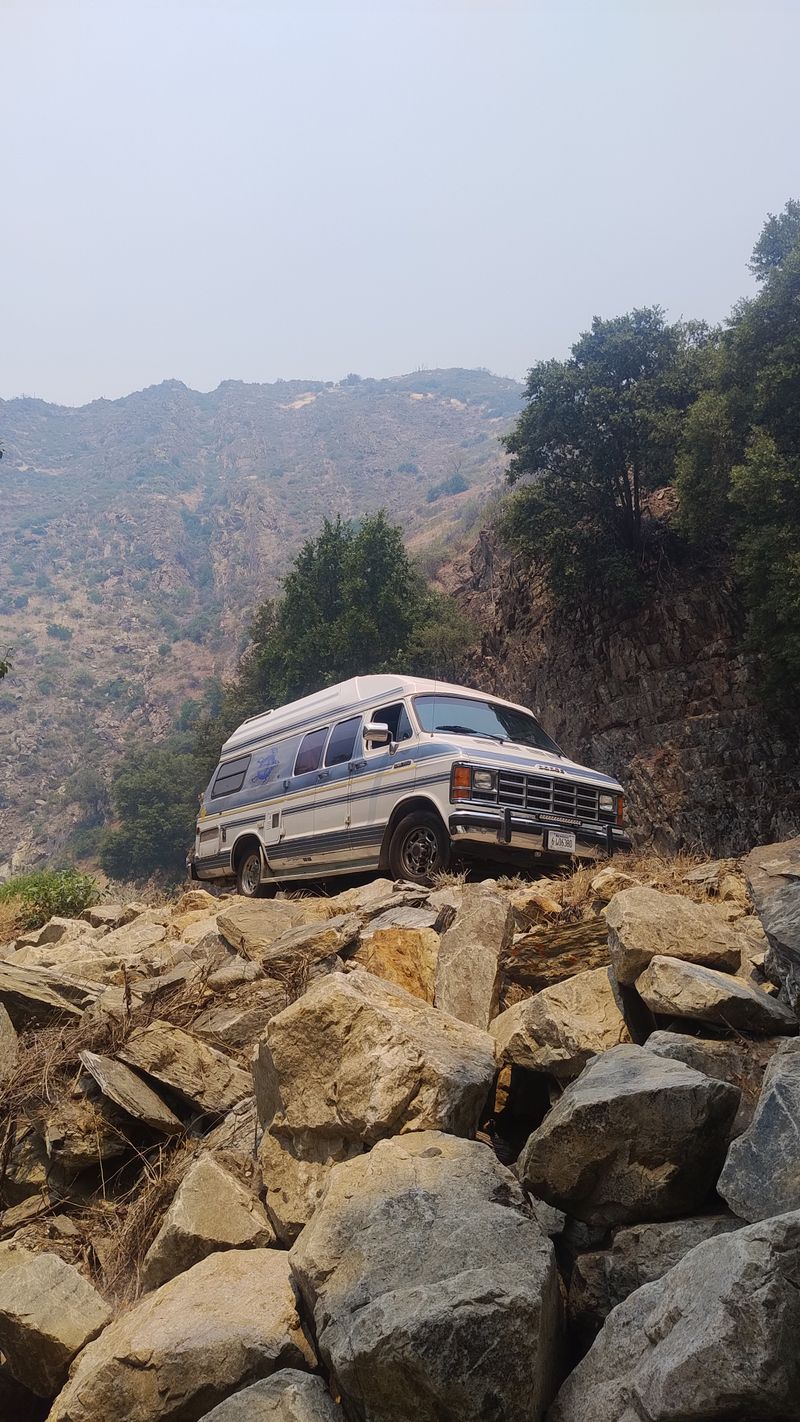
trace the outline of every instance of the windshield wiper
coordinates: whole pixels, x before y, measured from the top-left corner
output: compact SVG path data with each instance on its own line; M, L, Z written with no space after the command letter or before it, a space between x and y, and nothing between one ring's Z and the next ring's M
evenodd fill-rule
M489 739L504 745L507 738L490 733L482 733L463 725L455 724L443 724L436 727L436 731L445 731L457 733L462 733L477 738Z

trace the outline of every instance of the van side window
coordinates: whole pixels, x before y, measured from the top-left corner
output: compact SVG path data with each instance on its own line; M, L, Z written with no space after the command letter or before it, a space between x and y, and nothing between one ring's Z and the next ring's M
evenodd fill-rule
M330 738L325 758L326 768L348 762L352 759L358 730L361 722L361 716L355 716L339 723L335 726Z
M300 744L294 768L294 775L304 774L315 770L320 766L323 748L328 734L329 726L307 733Z
M251 759L249 754L221 764L215 777L211 791L211 798L213 799L237 793L241 790Z
M387 725L390 731L391 741L400 742L412 738L413 730L404 703L400 702L381 708L370 714L369 720Z

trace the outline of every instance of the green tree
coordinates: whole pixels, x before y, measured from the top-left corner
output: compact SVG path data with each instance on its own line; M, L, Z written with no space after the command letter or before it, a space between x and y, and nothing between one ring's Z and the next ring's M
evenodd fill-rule
M531 480L510 499L502 524L514 545L548 562L556 589L570 596L607 584L629 594L634 589L646 550L647 532L643 503L645 492L669 481L673 475L683 416L698 392L709 333L701 323L668 324L660 307L639 309L610 321L597 318L574 345L569 360L540 362L529 371L525 409L515 429L504 441L511 458L507 479L513 484L526 477Z
M118 826L105 834L101 846L100 858L103 869L109 876L123 880L144 878L155 874L177 879L183 875L186 852L193 838L197 806L197 765L191 749L166 745L161 747L136 747L129 752L112 779L111 795Z
M7 675L11 669L12 664L10 663L8 651L0 657L0 680Z

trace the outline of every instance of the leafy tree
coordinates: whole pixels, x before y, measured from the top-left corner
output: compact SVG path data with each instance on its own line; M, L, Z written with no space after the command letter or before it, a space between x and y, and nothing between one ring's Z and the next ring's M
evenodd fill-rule
M782 265L786 258L800 242L800 201L789 199L781 215L769 214L753 252L749 266L751 271L759 280L765 280L773 270Z
M100 857L102 867L109 876L120 879L140 879L155 874L176 878L182 877L187 849L193 837L197 806L196 762L190 748L142 746L131 750L112 778L111 795L118 827L107 832L102 841Z
M8 651L0 657L0 679L4 678L9 673L12 665L10 661Z
M505 444L512 457L507 478L512 485L527 476L532 480L511 498L503 521L505 532L517 546L549 563L556 588L570 597L605 584L632 593L648 542L643 506L645 492L669 481L673 475L683 416L698 392L709 333L701 323L667 324L660 307L639 309L612 320L594 319L591 329L575 342L569 359L541 361L529 371L526 393L527 407Z

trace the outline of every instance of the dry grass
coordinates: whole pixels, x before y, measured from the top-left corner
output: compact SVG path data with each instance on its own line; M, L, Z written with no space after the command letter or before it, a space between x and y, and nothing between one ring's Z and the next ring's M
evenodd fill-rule
M141 1159L142 1168L129 1192L114 1202L113 1232L108 1249L104 1249L98 1273L102 1291L116 1303L131 1302L141 1293L141 1268L145 1256L162 1225L164 1216L176 1191L199 1149L198 1143L185 1141L177 1144L161 1144ZM98 1216L95 1206L95 1222L104 1230L108 1228L109 1220L107 1209ZM92 1222L88 1212L83 1225Z

